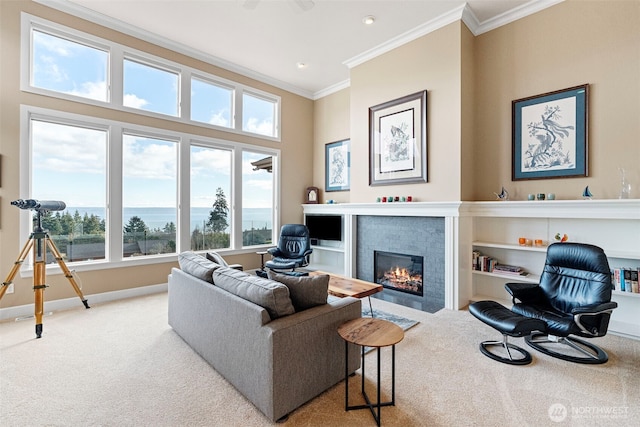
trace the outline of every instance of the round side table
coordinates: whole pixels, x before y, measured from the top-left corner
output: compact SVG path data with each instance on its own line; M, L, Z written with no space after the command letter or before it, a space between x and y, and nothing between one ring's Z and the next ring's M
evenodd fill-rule
M380 414L382 406L395 406L395 345L405 337L402 329L394 323L381 319L365 317L351 320L341 325L338 329L338 333L345 341L345 361L348 360L349 343L360 345L362 361L361 391L367 404L361 405L349 406L349 379L348 364L345 363L345 411L369 408L378 426L380 426ZM372 404L365 390L365 346L377 348L377 401ZM381 347L392 346L392 385L391 400L387 402L381 402L380 389Z

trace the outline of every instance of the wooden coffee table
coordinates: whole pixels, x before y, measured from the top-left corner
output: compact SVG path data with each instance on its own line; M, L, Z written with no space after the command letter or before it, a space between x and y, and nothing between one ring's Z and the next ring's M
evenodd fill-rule
M348 297L361 298L368 297L372 318L373 316L373 312L370 297L372 295L383 291L383 286L381 285L354 278L349 278L334 274L322 271L313 271L308 274L312 276L317 275L330 275L328 294L341 298Z

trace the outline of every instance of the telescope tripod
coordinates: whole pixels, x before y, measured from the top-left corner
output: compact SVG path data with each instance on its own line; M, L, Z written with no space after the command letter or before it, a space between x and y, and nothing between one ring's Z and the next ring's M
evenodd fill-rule
M42 321L44 310L44 291L47 286L45 282L46 274L46 261L47 247L50 249L65 276L69 281L84 305L86 309L90 308L74 278L70 271L67 267L60 253L54 243L50 238L47 231L42 229L40 219L40 215L38 215L38 224L30 235L5 281L0 287L0 301L12 282L20 267L30 250L33 249L33 284L35 303L35 319L36 323L35 328L36 337L41 338L43 328Z

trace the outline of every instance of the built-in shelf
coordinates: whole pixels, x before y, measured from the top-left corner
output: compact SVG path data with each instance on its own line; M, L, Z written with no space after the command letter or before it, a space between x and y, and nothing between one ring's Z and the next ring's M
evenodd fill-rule
M570 241L594 244L603 248L612 267L640 266L640 199L608 200L501 201L473 202L452 201L438 202L314 204L302 206L305 214L342 214L345 226L341 251L322 246L314 250L311 261L316 268L326 270L328 266L348 276L352 276L357 245L356 236L357 217L363 215L441 217L445 219L445 307L449 309L463 309L471 301L490 299L511 306L510 296L504 289L504 282L537 282L544 266L547 246L521 246L517 243L520 236L533 240L540 239L547 245L554 243L556 233L567 234ZM614 300L619 303L612 316L609 331L640 338L637 313L640 308L640 294L614 291ZM522 266L530 275L524 278L475 271L470 268L474 249L495 258L501 263Z

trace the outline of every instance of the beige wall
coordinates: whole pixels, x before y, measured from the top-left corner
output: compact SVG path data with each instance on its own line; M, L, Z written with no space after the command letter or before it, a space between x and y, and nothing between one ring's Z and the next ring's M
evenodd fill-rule
M26 196L19 194L19 151L20 137L19 120L20 104L31 105L150 126L157 126L209 137L231 140L261 146L281 149L281 223L301 221L305 188L313 182L311 165L313 156L313 101L230 72L117 32L48 8L30 1L0 1L0 116L1 187L0 192L0 272L3 282L18 255L26 236L20 236L18 228L19 210L9 205L9 201ZM28 13L183 64L278 95L282 98L282 142L272 142L261 139L135 115L119 111L20 92L20 11ZM166 282L170 267L178 263L171 263L80 272L85 295ZM33 303L32 278L21 279L18 274L15 294L4 294L0 307ZM76 296L65 277L49 274L46 281L53 285L46 291L46 301ZM259 266L260 256L252 253L227 256L228 262L239 262L250 268Z
M624 167L632 185L632 197L640 198L640 1L566 1L535 14L477 37L475 41L476 69L476 160L479 167L475 175L473 198L477 200L492 200L494 190L504 184L510 191L512 198L524 199L527 193L554 192L560 198L569 199L581 198L583 188L588 185L596 198L617 198L620 191L618 167ZM589 104L589 177L511 182L511 101L522 98L579 85L590 83Z
M350 127L350 89L344 89L329 96L324 97L316 101L314 107L314 140L315 142L313 152L313 185L318 187L321 191L320 200L322 202L332 199L340 203L350 202L351 191L336 191L325 193L325 145L328 143L349 139L351 134ZM351 163L355 161L359 161L359 157L352 156Z
M450 25L352 69L350 93L352 153L352 191L343 198L352 202L371 202L379 195L414 194L421 200L493 200L501 186L505 186L513 199L525 199L528 193L555 192L559 199L580 199L583 188L588 184L596 198L617 198L619 193L618 167L623 167L632 186L632 198L640 198L640 7L639 1L579 1L569 0L476 37L461 23ZM590 83L589 122L589 176L581 178L511 181L511 102L517 99L583 84ZM428 89L429 184L386 187L368 187L368 108L375 105L423 89ZM339 108L316 117L316 128L345 120ZM324 159L314 157L314 184L320 187L324 181ZM316 132L315 148L330 141L319 139Z
M351 96L350 101L352 153L351 184L351 202L374 202L377 197L392 195L396 196L410 195L420 201L459 200L460 196L461 104L460 78L461 60L460 42L462 22L456 22L351 69ZM428 182L415 184L369 187L369 170L368 109L373 106L417 92L427 89L428 153L427 166ZM322 126L322 122L315 125Z

